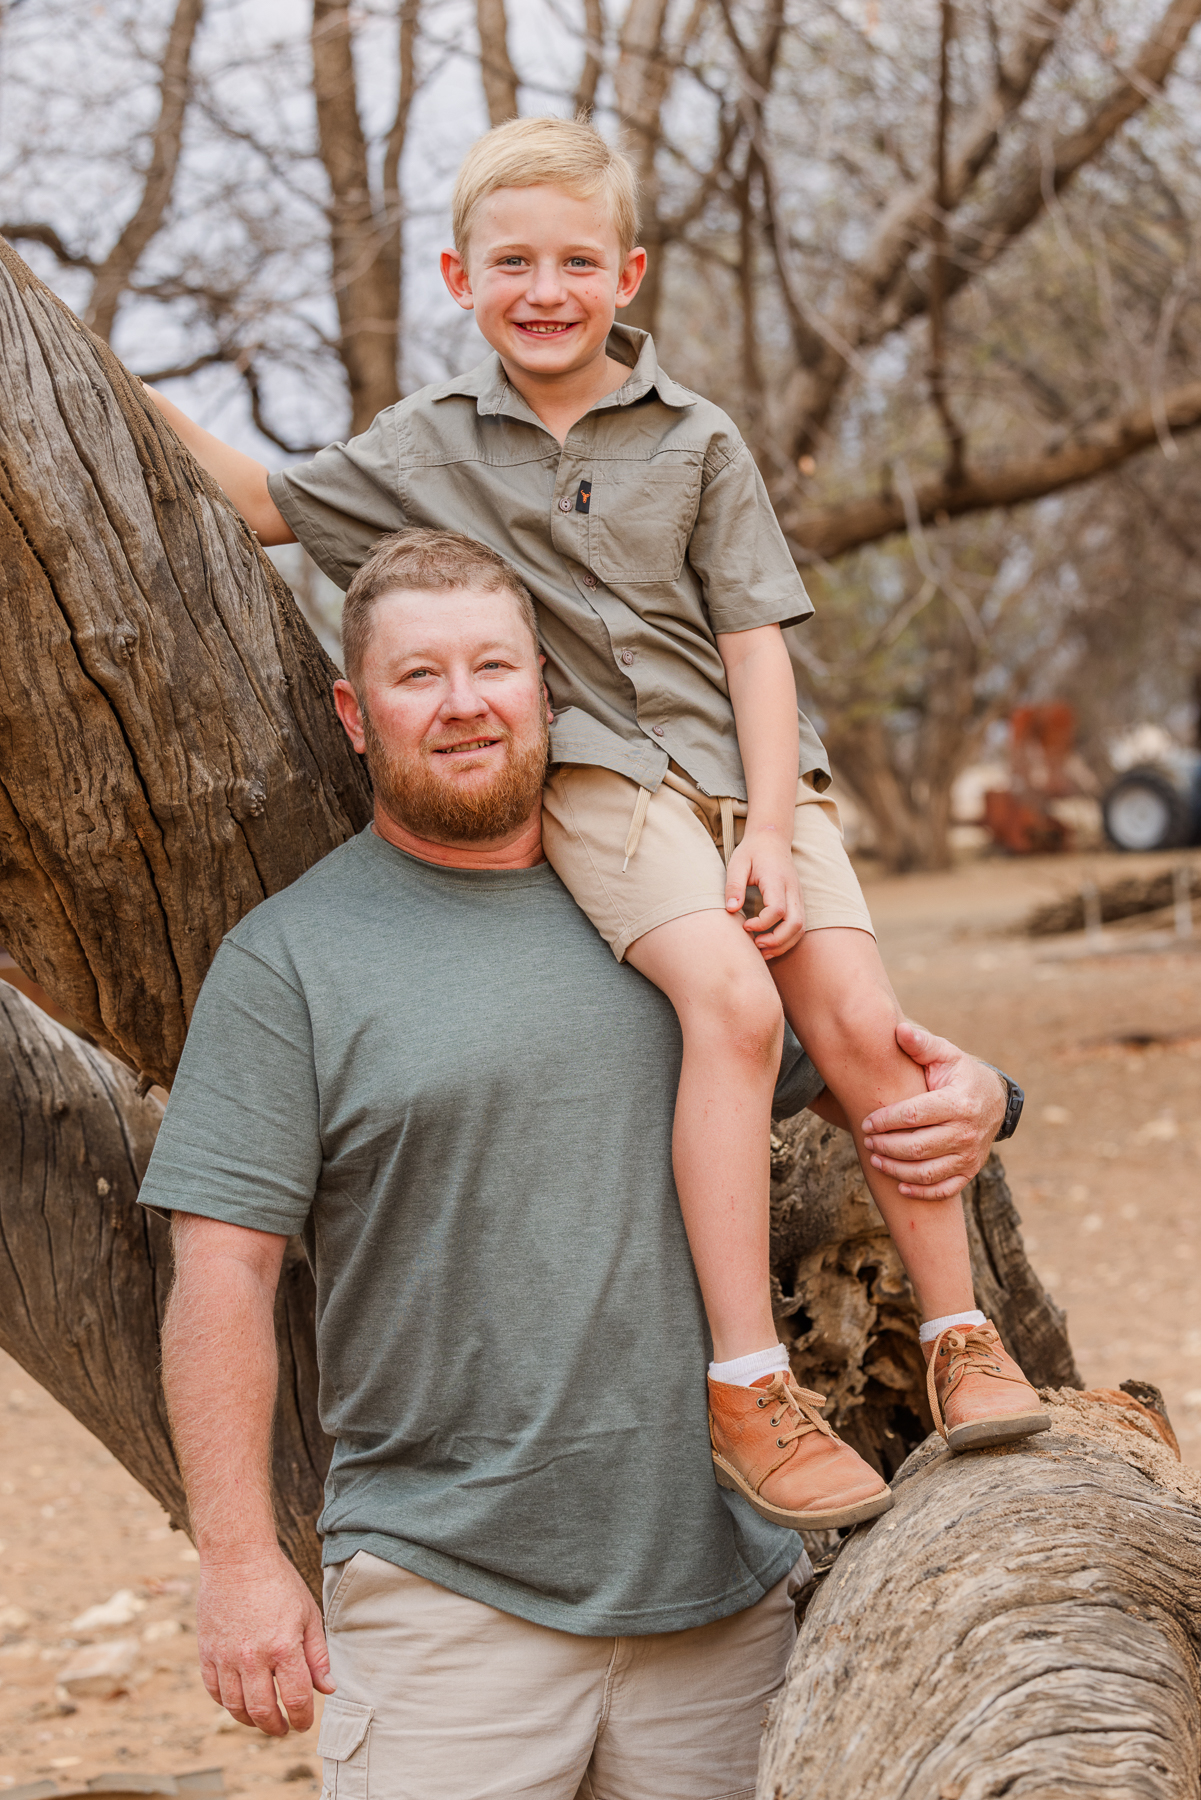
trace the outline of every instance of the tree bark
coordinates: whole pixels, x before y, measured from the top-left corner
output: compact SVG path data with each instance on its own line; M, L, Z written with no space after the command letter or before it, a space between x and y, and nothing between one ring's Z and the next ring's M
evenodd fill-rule
M188 1530L188 1516L159 1376L161 1323L172 1274L170 1229L166 1221L138 1206L136 1197L163 1113L157 1098L140 1095L135 1077L119 1063L58 1025L8 983L0 982L0 1140L11 1149L0 1162L0 1346L95 1435L167 1511L175 1528ZM280 1375L273 1454L278 1540L319 1598L321 1577L316 1524L331 1450L318 1421L313 1280L298 1243L288 1246L275 1306Z
M1123 1392L1088 1394L1046 1389L1054 1429L1022 1444L952 1459L936 1437L915 1451L894 1479L894 1510L848 1537L811 1598L784 1688L772 1707L760 1764L758 1800L983 1800L1000 1795L1089 1800L1196 1800L1201 1749L1201 1474L1180 1464L1162 1416Z
M197 992L221 938L240 917L366 823L370 810L368 781L331 709L333 666L314 640L287 589L247 528L106 346L85 330L6 245L0 246L0 936L18 963L105 1048L169 1087Z

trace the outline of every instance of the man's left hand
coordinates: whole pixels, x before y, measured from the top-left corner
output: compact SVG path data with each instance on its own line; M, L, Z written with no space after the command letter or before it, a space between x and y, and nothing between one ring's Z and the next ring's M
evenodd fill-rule
M900 1193L909 1198L936 1200L954 1197L983 1167L1005 1115L1008 1097L1005 1083L996 1072L947 1041L910 1022L902 1021L896 1028L897 1044L926 1071L927 1093L875 1111L863 1122L864 1142L873 1166L898 1181Z

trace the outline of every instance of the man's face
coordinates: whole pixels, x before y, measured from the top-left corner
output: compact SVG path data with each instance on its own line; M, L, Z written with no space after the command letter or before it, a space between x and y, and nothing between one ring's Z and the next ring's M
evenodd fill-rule
M513 596L468 590L387 594L374 602L369 639L357 691L343 680L334 688L339 713L355 748L366 755L378 805L395 821L419 838L448 846L502 841L538 814L548 751L547 711L538 650Z
M616 307L628 304L636 292L645 267L645 252L638 248L625 257L602 195L583 200L553 186L497 189L478 207L465 262L454 251L443 252L442 265L447 285L460 305L474 310L481 333L507 364L525 373L545 378L570 374L602 356Z

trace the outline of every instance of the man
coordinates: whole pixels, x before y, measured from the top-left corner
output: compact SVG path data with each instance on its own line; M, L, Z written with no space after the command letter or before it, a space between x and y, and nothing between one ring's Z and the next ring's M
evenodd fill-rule
M548 721L530 599L500 556L453 534L417 530L385 541L351 584L343 630L348 679L335 688L340 717L375 782L375 824L243 920L223 945L204 986L141 1199L174 1213L177 1274L164 1334L164 1378L201 1561L197 1638L206 1687L236 1718L276 1735L311 1724L313 1687L327 1694L320 1743L329 1795L411 1800L536 1795L549 1800L728 1800L752 1794L763 1705L781 1681L794 1634L789 1578L801 1544L715 1484L706 1429L702 1311L671 1180L670 1135L681 1039L669 1001L611 955L541 857L539 821ZM274 1541L268 1442L277 1373L271 1307L286 1236L302 1229L316 1275L322 1422L336 1441L322 1518L328 1651L317 1607ZM961 1182L981 1164L1007 1106L1002 1081L949 1045L901 1027L939 1089L871 1123L884 1164L931 1192ZM780 1110L816 1103L821 1080L793 1042L780 1072ZM854 1457L822 1427L789 1418L790 1457Z

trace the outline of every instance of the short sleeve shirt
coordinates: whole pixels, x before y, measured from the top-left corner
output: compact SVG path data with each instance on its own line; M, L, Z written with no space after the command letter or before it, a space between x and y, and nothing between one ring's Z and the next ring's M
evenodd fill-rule
M379 415L365 433L269 478L270 493L283 517L323 571L344 588L382 534L413 525L458 530L493 548L515 565L535 600L553 709L552 759L610 767L654 791L673 759L705 793L747 799L732 707L716 634L802 622L813 610L750 452L725 412L662 373L649 334L615 325L607 352L631 369L628 380L575 423L562 446L510 384L495 352L464 377L423 389ZM830 780L827 757L812 724L800 713L800 773L821 791Z
M715 1485L707 1428L704 1318L672 1178L670 1144L682 1043L671 1003L628 965L619 965L548 866L485 872L438 868L403 854L367 829L245 917L227 937L202 988L140 1201L275 1234L303 1233L316 1281L320 1419L336 1442L320 1524L327 1564L365 1549L453 1591L543 1625L587 1635L642 1634L700 1625L753 1604L796 1562L800 1542ZM793 1039L787 1046L776 1100L786 1112L803 1108L822 1082Z

